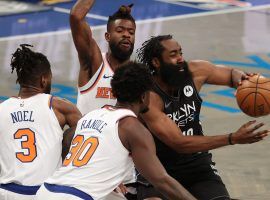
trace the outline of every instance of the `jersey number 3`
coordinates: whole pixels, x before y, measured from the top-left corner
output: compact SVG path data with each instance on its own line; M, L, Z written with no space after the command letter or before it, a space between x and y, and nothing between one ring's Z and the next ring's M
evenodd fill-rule
M21 147L24 152L17 152L16 154L16 158L22 162L24 163L31 162L37 157L36 145L34 144L36 143L35 134L31 129L27 128L25 129L19 129L14 135L14 139L17 139L21 140ZM26 140L24 139L25 137L26 139Z
M96 150L99 144L98 138L94 137L90 137L86 140L84 140L84 136L82 135L77 135L72 141L70 150L63 163L64 166L67 166L72 161L73 166L80 167L86 165L89 161Z

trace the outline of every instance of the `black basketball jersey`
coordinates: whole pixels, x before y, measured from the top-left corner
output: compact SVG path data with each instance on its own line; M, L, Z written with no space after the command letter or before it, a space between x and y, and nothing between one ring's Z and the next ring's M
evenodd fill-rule
M196 89L191 77L186 79L185 84L179 89L175 97L170 96L163 91L156 83L154 86L154 90L162 99L164 103L164 113L174 121L181 130L183 134L187 137L194 135L203 135L203 132L199 116L200 116L200 113L202 101ZM169 174L171 174L174 178L179 179L180 182L188 184L194 179L199 180L201 176L202 180L206 177L212 176L213 172L217 173L214 167L214 164L211 160L212 156L209 152L201 152L190 154L182 154L178 153L159 140L158 138L154 136L157 151L157 155Z

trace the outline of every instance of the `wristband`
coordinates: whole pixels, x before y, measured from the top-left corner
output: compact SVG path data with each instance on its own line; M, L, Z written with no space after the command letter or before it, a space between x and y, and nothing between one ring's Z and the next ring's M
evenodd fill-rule
M230 145L234 145L232 142L232 134L234 133L230 133L228 137L228 142Z

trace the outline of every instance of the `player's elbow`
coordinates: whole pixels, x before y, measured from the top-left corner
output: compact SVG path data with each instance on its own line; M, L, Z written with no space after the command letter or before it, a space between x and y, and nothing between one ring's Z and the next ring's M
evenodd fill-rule
M193 153L191 149L189 147L189 142L187 141L186 140L184 137L182 137L179 139L172 140L171 139L170 144L169 146L175 151L180 154L184 154Z
M164 191L167 186L168 188L170 176L165 172L162 174L160 174L158 178L152 181L153 186L159 191Z
M74 23L72 22L77 23L79 21L80 21L84 20L84 16L76 9L72 8L70 12L70 23Z

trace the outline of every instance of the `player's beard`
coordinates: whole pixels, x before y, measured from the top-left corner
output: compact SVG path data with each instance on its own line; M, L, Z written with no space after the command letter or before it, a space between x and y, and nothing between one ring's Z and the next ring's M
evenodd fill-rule
M109 44L111 51L112 55L118 60L122 62L128 60L133 52L134 46L135 45L131 43L130 49L129 50L125 50L121 49L120 44L119 42L118 44L116 43L113 42L109 43Z
M167 84L172 87L179 88L184 85L185 82L189 74L188 71L187 63L184 61L183 63L179 64L170 64L163 62L161 62L160 72L159 70L159 72L162 80ZM184 70L185 71L179 71L182 67Z

